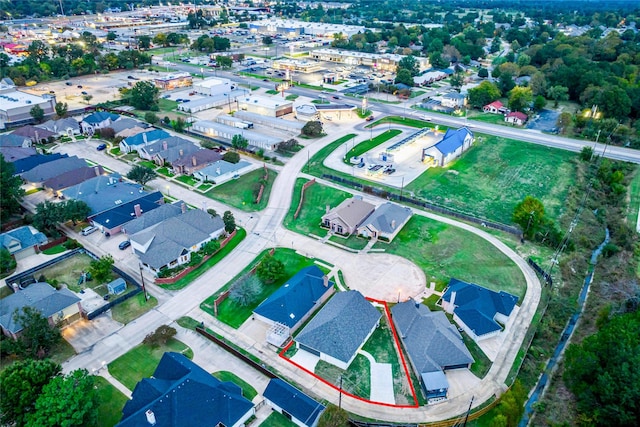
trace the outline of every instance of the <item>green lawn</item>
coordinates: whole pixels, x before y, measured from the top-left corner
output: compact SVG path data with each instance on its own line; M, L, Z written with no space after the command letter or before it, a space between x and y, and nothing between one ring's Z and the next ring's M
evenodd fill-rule
M213 184L209 183L205 183L196 188L201 191L207 191L213 187Z
M189 284L205 272L214 266L219 262L237 246L246 236L246 230L238 226L236 234L228 244L217 252L203 264L196 269L190 272L173 284L166 284L160 285L163 289L172 290L178 290L183 288Z
M175 179L181 182L190 186L193 186L199 183L199 181L192 177L187 175L180 175Z
M249 384L243 380L233 373L228 371L219 371L212 374L215 378L225 382L232 382L237 385L242 389L242 393L244 397L251 401L258 395L258 392Z
M484 378L488 372L492 365L492 363L480 348L477 343L466 334L467 333L462 332L463 340L465 345L470 352L475 362L471 365L470 371L479 378Z
M356 136L355 134L348 134L339 138L321 149L314 155L311 158L302 171L309 173L314 172L321 170L325 167L321 164L327 156L341 145L350 140Z
M328 205L332 208L351 197L351 194L334 188L325 186L317 183L310 186L305 192L305 199L299 215L297 219L293 218L299 202L302 185L307 181L306 179L298 178L294 187L292 202L289 211L285 217L283 224L289 230L305 235L310 233L322 236L326 235L327 230L321 227L321 218L326 212L326 206ZM342 239L341 244L345 244L344 239Z
M352 235L347 238L342 237L337 235L333 235L328 240L355 250L361 250L365 248L369 241L369 240L361 236Z
M629 203L627 213L627 219L629 226L633 229L635 229L637 223L640 206L640 170L636 169L635 174L629 186Z
M193 351L183 343L175 339L170 339L166 345L153 347L143 344L138 345L112 362L108 364L108 368L111 375L132 391L133 391L137 383L144 378L151 377L157 366L162 356L166 352L174 352L181 353L190 359L193 357Z
M67 250L62 244L46 249L41 252L46 255L53 255L61 253Z
M296 424L282 415L281 413L273 411L258 427L296 427Z
M34 194L38 192L43 190L43 188L38 187L36 188L32 188L26 191L25 194L25 195L29 195Z
M291 249L277 248L273 256L285 265L285 275L281 279L270 285L264 285L260 294L255 300L255 303L245 306L240 306L229 297L219 305L217 319L236 329L250 317L252 312L260 303L274 292L290 278L303 268L314 264L313 260L302 256ZM206 299L200 306L206 312L214 316L214 311L213 304L216 298L231 287L238 279L248 273L266 254L269 250L265 250L260 254L240 273L226 284L215 294Z
M278 91L271 89L264 92L267 94L274 95L278 95L279 93Z
M214 188L206 193L206 196L247 212L259 211L263 209L267 206L271 188L276 177L277 172L267 168L268 178L260 203L255 203L261 183L260 182L265 174L264 168L259 168L236 179L227 182Z
M504 120L504 116L500 114L496 114L486 113L482 112L477 114L472 115L468 115L468 119L485 123L496 124L506 125L506 122ZM507 125L511 126L510 124Z
M158 167L154 162L147 160L142 160L137 163L140 165L148 168L154 170Z
M119 147L115 147L110 150L110 152L112 155L117 156L121 154L121 151Z
M298 98L299 96L295 94L290 94L285 97L285 100L290 101L292 101Z
M322 360L317 363L315 370L315 374L326 380L337 387L340 385L340 377L342 377L342 388L347 392L365 399L369 399L371 383L370 366L369 360L365 356L358 354L346 370L343 370Z
M144 295L142 292L115 306L111 310L113 319L121 323L126 324L136 319L148 311L157 306L158 302L155 297L149 296L149 300L145 301Z
M476 135L476 142L462 157L446 168L431 168L404 188L418 197L464 212L507 224L511 223L511 218L514 207L527 195L534 196L543 202L546 214L555 219L560 218L569 187L574 184L575 166L572 161L577 157L575 153L493 136Z
M426 93L426 91L422 90L415 90L415 89L411 91L410 98L415 98L420 96Z
M416 119L397 116L387 116L365 126L367 128L373 127L382 124L390 123L395 124L399 124L417 128L423 128L427 127L434 128L435 125L427 121ZM446 126L439 125L439 129L447 129Z
M174 175L174 174L170 172L168 167L162 167L156 170L157 173L167 177L173 177Z
M395 254L408 259L424 270L428 282L435 281L438 290L442 290L451 277L470 282L495 290L503 290L522 298L526 290L526 284L523 275L516 265L487 241L476 235L452 226L414 215L391 243L377 242L374 248L385 248L387 253Z
M122 410L125 404L129 399L121 392L104 378L100 376L94 376L95 386L97 393L98 399L97 418L97 427L112 427L119 423L122 416Z
M374 138L363 141L348 151L344 159L344 163L350 164L349 161L352 157L358 157L381 144L401 134L403 132L398 129L390 129L378 135Z
M139 158L138 157L137 151L136 151L125 154L122 158L123 160L128 161L134 161ZM155 165L154 166L155 168Z

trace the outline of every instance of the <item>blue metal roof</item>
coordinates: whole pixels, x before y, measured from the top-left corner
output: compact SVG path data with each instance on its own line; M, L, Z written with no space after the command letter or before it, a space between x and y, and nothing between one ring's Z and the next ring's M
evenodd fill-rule
M509 316L518 301L518 297L502 291L496 292L472 283L467 283L458 279L452 278L442 298L447 302L451 301L452 293L456 292L454 303L455 308L454 313L478 336L484 335L501 329L501 327L494 319L497 313Z
M279 323L292 327L296 325L315 305L333 286L333 282L329 282L327 287L324 286L324 274L320 268L314 265L304 268L291 278L275 292L261 303L254 311L257 314Z
M149 426L146 413L150 411L155 419L155 427L217 426L221 423L227 426L233 426L253 409L253 404L243 396L240 387L230 382L222 382L181 354L167 351L163 356L152 378L146 378L139 382L133 392L132 399L127 402L122 410L123 416L117 427Z
M140 145L172 136L165 131L160 129L155 129L147 132L142 132L124 139L124 143L129 146L136 146Z
M120 116L116 114L103 111L98 111L89 115L82 120L85 122L91 124L97 124L109 119L113 121L117 120Z
M288 383L279 378L272 378L269 383L263 394L264 397L276 405L281 408L308 427L314 426L316 421L326 407Z
M136 219L135 212L135 206L140 204L140 208L143 213L153 210L161 206L160 202L162 201L163 195L158 191L148 194L147 194L140 198L117 206L94 217L92 221L105 227L111 229Z
M449 129L445 134L442 140L434 145L442 154L447 155L455 151L460 147L463 146L465 138L469 135L474 136L467 128L462 128L455 130Z

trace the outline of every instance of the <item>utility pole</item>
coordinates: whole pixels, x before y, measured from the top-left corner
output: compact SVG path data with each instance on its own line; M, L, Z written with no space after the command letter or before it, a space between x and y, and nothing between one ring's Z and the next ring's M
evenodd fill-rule
M141 280L142 289L145 299L145 301L148 301L149 298L147 293L146 290L143 273L142 265L140 263L139 265Z
M463 425L463 427L467 427L466 426L469 416L474 399L474 396L472 396L471 401L469 405L468 411L467 411Z
M338 404L339 409L341 409L342 387L342 378L343 380L342 374L339 379L340 379L339 388L339 406Z

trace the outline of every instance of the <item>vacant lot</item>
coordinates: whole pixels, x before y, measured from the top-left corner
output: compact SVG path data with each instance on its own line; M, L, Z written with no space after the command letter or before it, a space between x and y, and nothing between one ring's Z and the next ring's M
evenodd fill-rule
M464 230L415 215L390 244L379 242L373 247L382 249L410 260L424 270L428 283L435 280L438 290L442 290L451 277L477 284L495 290L503 290L522 298L527 287L521 272L513 262L487 241Z
M561 215L568 188L573 184L575 169L571 160L577 157L575 153L493 136L476 135L476 141L473 147L448 168L431 168L410 184L404 188L416 196L453 209L504 223L510 223L514 206L527 195L532 195L542 201L549 216L556 219Z
M242 210L250 212L263 210L267 205L271 188L278 172L268 169L268 176L260 203L255 203L263 177L265 173L264 169L260 168L238 178L225 183L210 190L205 194L206 196Z

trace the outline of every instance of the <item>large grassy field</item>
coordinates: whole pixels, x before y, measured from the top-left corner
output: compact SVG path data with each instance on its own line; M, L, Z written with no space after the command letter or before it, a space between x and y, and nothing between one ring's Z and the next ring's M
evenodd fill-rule
M99 405L97 409L97 427L112 427L118 423L122 416L122 410L128 398L115 387L109 383L106 379L100 376L95 376L95 387L97 391Z
M351 196L349 193L316 183L307 188L305 192L305 199L298 218L294 220L294 215L299 202L302 185L309 180L298 178L294 187L292 203L289 210L282 224L288 229L304 235L311 234L322 236L326 234L327 230L320 227L321 218L326 212L326 206L328 205L332 208Z
M265 299L273 293L291 277L297 273L300 269L314 264L313 260L300 255L291 249L279 248L274 251L274 258L281 261L284 265L285 269L285 275L274 283L263 286L259 295L254 299L254 303L244 306L239 305L230 298L225 299L218 307L218 314L217 319L236 329L242 325L251 315L253 310ZM227 290L240 278L246 274L268 253L267 249L260 254L240 273L225 285L215 294L211 296L201 303L200 307L208 313L214 316L214 302L221 294Z
M378 242L374 247L382 249L410 260L424 270L428 282L435 281L439 290L443 289L451 277L470 282L495 290L503 290L523 298L527 286L521 272L515 264L488 242L480 237L458 228L434 221L424 217L414 215L391 243Z
M191 359L193 356L193 351L183 343L175 339L171 339L163 346L152 347L152 346L141 344L135 347L109 364L108 368L111 375L132 391L133 391L137 383L144 378L151 377L164 353L170 351L181 353Z
M546 213L552 218L557 219L561 214L568 189L574 182L575 168L571 160L577 157L575 153L493 136L476 135L476 143L462 157L447 168L430 168L417 179L404 188L416 196L457 210L504 223L510 223L514 206L526 196L531 195L541 200L544 204Z
M229 181L210 190L204 194L208 197L217 200L241 210L250 212L263 210L267 205L272 186L278 172L268 169L268 179L266 183L260 203L255 204L261 181L265 173L263 167L253 171L234 180Z

